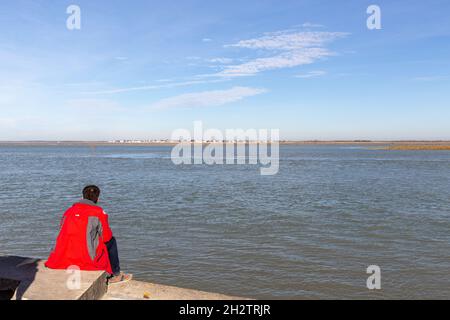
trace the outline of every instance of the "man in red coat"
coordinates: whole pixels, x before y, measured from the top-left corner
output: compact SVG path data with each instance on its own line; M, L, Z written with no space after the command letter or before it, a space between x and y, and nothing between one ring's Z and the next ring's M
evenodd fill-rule
M56 245L45 264L47 268L56 269L66 269L75 267L87 271L105 271L110 274L108 282L111 283L123 282L131 279L131 275L125 274L120 271L120 265L116 240L113 236L108 220L108 216L101 207L97 205L100 195L100 189L96 186L92 185L84 188L83 193L83 200L75 204L65 212L61 222L60 232L57 238Z

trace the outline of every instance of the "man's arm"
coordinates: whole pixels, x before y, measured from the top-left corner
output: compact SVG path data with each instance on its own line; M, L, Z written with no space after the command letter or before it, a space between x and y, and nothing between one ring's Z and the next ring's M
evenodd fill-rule
M103 239L104 243L106 243L110 241L112 239L113 235L112 231L109 225L109 219L108 215L104 212L105 213L101 216L101 220L103 232Z

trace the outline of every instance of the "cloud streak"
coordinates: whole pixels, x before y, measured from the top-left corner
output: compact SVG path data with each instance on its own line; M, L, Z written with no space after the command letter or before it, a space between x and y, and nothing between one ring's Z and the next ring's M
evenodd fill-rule
M233 59L229 58L214 58L207 60L207 61L211 63L225 64L229 64L233 63Z
M82 94L93 95L104 95L126 93L138 91L145 91L189 86L220 82L239 77L252 76L267 71L294 67L312 64L321 59L335 55L335 53L325 47L327 44L338 39L346 37L349 33L339 32L309 31L300 31L293 29L267 33L262 36L257 38L238 41L237 43L224 46L228 48L244 49L257 51L263 57L258 57L244 62L240 59L235 59L223 57L209 59L208 62L220 65L221 71L211 74L204 74L195 76L191 79L177 82L165 81L159 84L121 88L116 88L86 92L82 92ZM299 75L298 78L308 78L318 76L318 74ZM200 60L200 57L193 56L185 58L189 60Z
M298 66L311 64L322 58L336 55L325 46L329 43L335 40L346 37L349 34L341 32L322 32L318 31L314 32L311 31L299 32L290 31L281 31L272 33L268 33L261 37L247 40L242 40L234 44L225 46L227 47L245 49L258 50L258 52L264 52L272 54L268 57L257 58L241 64L228 66L222 71L216 74L216 76L227 77L251 76L265 71L286 68L290 68Z
M235 44L227 46L230 47L234 47L254 49L277 50L296 50L313 47L322 47L327 43L340 38L345 37L348 33L338 32L289 32L281 31L279 32L269 33L262 37L248 40L242 40Z
M419 76L421 77L417 77L413 78L414 81L429 82L436 81L445 80L449 78L448 76Z
M161 89L167 89L179 87L189 86L201 84L215 83L224 81L223 79L207 80L196 80L182 81L178 82L164 83L172 80L163 80L165 79L157 81L164 84L151 85L131 87L121 88L117 88L106 90L83 92L83 94L92 95L101 95L125 93L129 92L142 91L156 90Z
M267 92L266 89L246 87L235 87L225 90L216 90L185 94L172 97L160 100L151 105L151 109L161 109L184 108L211 107L216 107L239 101L247 97L255 96Z
M293 51L280 54L272 57L264 58L259 58L243 64L230 66L218 74L219 75L225 77L237 77L254 75L261 72L278 69L296 67L296 66L312 64L319 59L333 55L334 54L325 49L321 48L307 48L300 51Z
M296 75L295 77L304 79L311 78L319 77L328 74L324 71L319 70L317 71L311 71L305 74Z

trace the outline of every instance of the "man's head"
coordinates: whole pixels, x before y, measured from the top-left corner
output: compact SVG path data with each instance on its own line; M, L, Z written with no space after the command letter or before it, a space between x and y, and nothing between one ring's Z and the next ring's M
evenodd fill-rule
M100 193L100 188L94 185L88 185L90 186L86 186L83 190L83 198L87 200L89 200L95 203L97 203L99 199Z

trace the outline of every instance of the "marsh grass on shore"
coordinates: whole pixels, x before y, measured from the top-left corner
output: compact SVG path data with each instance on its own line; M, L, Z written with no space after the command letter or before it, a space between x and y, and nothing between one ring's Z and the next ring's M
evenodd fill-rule
M450 145L392 145L381 149L388 150L413 150L411 151L418 150L424 150L437 151L450 150Z

